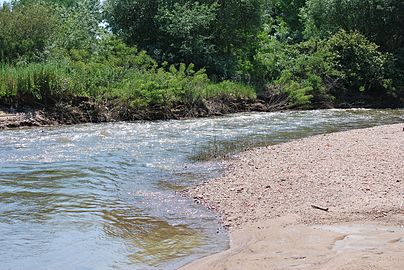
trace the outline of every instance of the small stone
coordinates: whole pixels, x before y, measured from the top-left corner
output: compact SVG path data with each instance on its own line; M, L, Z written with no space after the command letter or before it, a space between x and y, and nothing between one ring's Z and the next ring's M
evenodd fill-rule
M203 196L199 194L196 195L192 198L199 200L199 199L203 199Z

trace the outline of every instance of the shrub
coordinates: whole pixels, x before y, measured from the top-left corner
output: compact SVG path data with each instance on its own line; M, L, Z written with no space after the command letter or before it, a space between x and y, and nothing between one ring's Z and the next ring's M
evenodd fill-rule
M335 65L341 74L343 74L340 86L332 89L331 93L337 98L338 103L352 103L356 102L363 103L368 99L379 99L383 97L395 97L397 94L393 86L392 80L393 64L391 55L387 53L383 53L379 51L379 46L367 40L365 36L357 32L348 32L341 30L335 34L327 41L327 45L330 51L332 51L335 57Z
M208 78L204 70L195 71L193 65L188 65L182 64L177 68L172 64L167 72L164 68L145 71L134 70L128 73L123 80L114 87L112 91L107 94L110 98L117 97L125 100L130 103L132 107L164 106L169 107L178 102L184 103L189 105L204 99L215 98L225 96L255 98L255 93L254 89L247 86L227 81L220 83L212 83Z
M295 107L310 106L311 102L321 103L322 106L328 106L332 101L332 96L329 95L329 88L332 87L333 81L341 75L335 68L333 63L334 59L333 53L325 46L325 42L317 39L313 39L303 42L295 44L289 44L278 40L274 37L270 37L265 39L257 56L257 60L259 64L260 72L265 84L269 85L271 89L278 89L282 93L286 93L289 97L289 107Z

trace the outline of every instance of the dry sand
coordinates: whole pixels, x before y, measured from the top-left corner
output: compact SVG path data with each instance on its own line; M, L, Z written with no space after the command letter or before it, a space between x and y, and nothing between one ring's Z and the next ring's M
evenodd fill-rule
M228 162L226 172L222 177L207 182L188 191L194 198L220 214L224 224L230 228L230 249L187 265L182 269L381 269L404 269L404 124L398 124L316 136L278 145L245 152ZM312 207L312 205L329 210L325 211Z

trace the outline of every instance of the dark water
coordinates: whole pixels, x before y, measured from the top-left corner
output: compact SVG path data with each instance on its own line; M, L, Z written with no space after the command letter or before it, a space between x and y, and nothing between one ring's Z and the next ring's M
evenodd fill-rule
M205 148L214 140L222 142L253 140L276 143L315 134L390 123L404 122L404 110L325 110L317 111L237 114L220 118L195 119L182 121L94 124L65 127L0 131L0 269L174 269L187 262L225 249L228 245L227 234L217 232L218 226L216 216L190 200L176 195L177 191L220 173L220 167L213 163L194 163L189 158L195 152Z

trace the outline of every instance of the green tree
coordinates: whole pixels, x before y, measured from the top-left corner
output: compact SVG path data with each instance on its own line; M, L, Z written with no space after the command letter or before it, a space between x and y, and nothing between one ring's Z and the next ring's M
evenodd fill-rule
M53 35L56 29L54 25L57 25L57 16L55 16L54 9L46 5L38 3L34 3L29 5L17 5L12 7L6 4L0 8L0 62L13 62L23 58L30 61L33 60L38 60L44 52L47 46L49 38Z
M45 5L61 6L70 7L74 5L79 0L18 0L14 2L14 5L25 5L36 4L41 3Z
M370 40L380 45L383 50L392 52L404 47L404 2L401 0L308 0L305 7L302 10L301 16L305 23L306 36L316 36L327 37L341 29L348 31L358 31L363 34Z
M304 28L300 18L300 10L305 4L307 0L266 0L264 7L264 11L267 17L266 22L272 24L276 23L278 24L284 22L290 32L289 35L296 39L301 40L302 33Z
M129 45L136 45L151 52L154 50L158 43L159 31L158 26L155 21L155 17L158 12L159 0L107 0L104 4L104 14L109 26L113 32L125 40Z
M101 15L100 4L98 0L79 0L74 3L72 7L59 7L59 13L58 30L53 37L52 44L52 48L55 52L59 51L70 53L78 52L85 53L90 53L96 49L97 39L102 35L103 31L102 27L100 26L101 20Z
M330 93L337 79L343 75L336 68L334 62L335 56L326 44L326 42L318 39L313 39L299 43L291 44L277 39L276 35L268 36L262 33L260 48L256 56L257 63L256 75L259 76L259 82L272 91L272 94L287 94L288 98L288 102L290 106L305 106L326 107L332 106L334 102L333 98Z
M301 12L302 19L305 24L305 33L307 37L328 37L341 29L348 31L357 31L365 35L366 38L380 46L380 50L392 53L395 68L394 75L394 86L404 92L404 1L400 0L308 0Z
M261 26L262 5L261 0L245 0L241 1L231 0L203 0L198 2L182 0L154 0L150 1L140 0L133 1L123 0L108 0L104 7L106 18L113 32L120 36L129 44L138 46L147 51L159 62L168 61L172 63L179 59L189 63L196 63L199 68L205 66L211 74L215 73L222 77L229 77L235 74L235 70L238 63L251 60L255 52L256 38Z
M208 66L212 63L213 57L217 51L212 43L212 33L209 31L216 18L216 12L218 7L216 3L210 4L204 4L188 2L182 5L176 2L172 7L165 5L160 7L156 17L156 21L162 34L162 41L166 40L168 44L162 44L162 48L164 53L171 62L177 62L193 63L199 66Z

